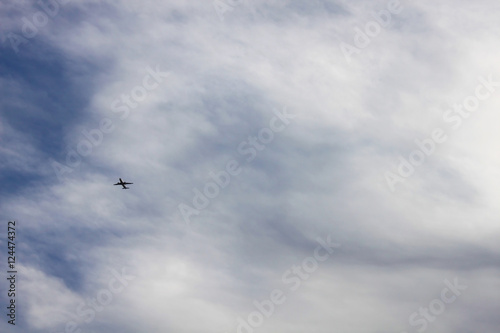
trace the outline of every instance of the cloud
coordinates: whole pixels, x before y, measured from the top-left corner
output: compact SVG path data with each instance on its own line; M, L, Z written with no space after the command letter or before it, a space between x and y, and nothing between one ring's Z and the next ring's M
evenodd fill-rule
M18 327L27 332L63 332L72 319L79 330L103 333L120 331L236 332L241 319L256 311L255 303L271 299L272 290L283 289L287 297L255 332L417 332L420 326L409 322L411 315L440 297L446 280L458 279L469 287L425 329L445 332L494 331L498 324L498 205L497 183L500 161L493 144L498 141L497 87L455 130L443 115L476 91L479 76L500 81L495 58L498 48L493 31L498 24L490 0L477 3L444 1L437 4L401 2L402 9L348 64L339 44L353 42L357 26L361 29L389 4L385 1L351 3L347 1L225 1L230 8L221 20L212 2L68 2L15 52L9 32L23 36L23 18L44 10L34 0L7 6L3 14L0 71L3 104L0 115L1 219L18 221L19 294ZM230 159L238 162L242 170L187 224L178 208L181 203L192 205L195 191L214 181L212 174L225 170ZM282 274L314 254L318 238L329 236L342 246L292 293ZM406 159L438 127L448 136L392 193L384 175L398 170L401 155ZM277 109L296 115L291 124L256 151L252 160L238 148L269 128ZM119 294L113 281L125 266L130 280ZM128 191L112 185L119 177L134 183ZM152 89L151 70L165 73Z

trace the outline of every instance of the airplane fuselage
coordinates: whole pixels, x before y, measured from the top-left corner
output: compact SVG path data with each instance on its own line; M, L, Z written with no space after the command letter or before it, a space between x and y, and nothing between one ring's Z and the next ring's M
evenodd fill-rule
M118 179L121 181L113 185L121 185L122 187L122 189L128 189L130 188L125 185L132 184L134 183L131 183L125 182L120 178Z

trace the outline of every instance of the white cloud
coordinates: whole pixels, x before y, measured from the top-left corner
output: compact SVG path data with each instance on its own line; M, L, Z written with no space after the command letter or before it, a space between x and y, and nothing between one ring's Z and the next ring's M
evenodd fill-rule
M401 1L405 9L348 64L338 44L352 41L355 28L371 20L371 11L386 8L387 2L310 1L251 1L254 7L237 6L221 22L211 2L72 2L31 41L32 45L50 45L64 60L65 69L90 87L71 122L60 121L62 150L58 155L32 142L29 134L14 130L12 114L2 113L2 141L10 144L0 150L5 168L37 173L44 181L2 197L2 217L19 220L24 238L24 298L27 302L26 329L60 329L64 320L52 314L75 306L108 285L110 267L129 266L136 279L85 327L98 332L124 331L235 332L237 318L253 311L252 301L265 299L273 289L282 287L281 273L313 252L316 237L330 234L343 246L335 258L331 258L258 329L263 332L353 332L412 331L407 316L440 295L444 280L458 276L468 281L469 290L428 328L444 332L491 331L498 326L497 307L490 292L498 283L498 186L500 159L494 144L498 141L498 90L455 130L443 120L443 112L473 94L480 76L500 79L495 58L498 50L493 31L498 24L492 1L421 3ZM223 170L229 159L239 160L243 170L187 227L178 211L179 202L191 203L194 188L202 188L213 171ZM383 175L398 168L398 154L406 157L416 148L414 140L428 138L434 128L442 128L449 137L392 194ZM298 117L248 164L238 150L238 145L268 125L274 109L284 108ZM67 153L85 139L82 130L97 129L106 117L114 127L61 183L51 168L51 158L65 165ZM170 73L126 118L112 109L112 103L142 84L149 67ZM125 191L111 185L120 177L135 184ZM20 96L26 87L18 79L7 95ZM8 29L20 28L10 19ZM54 250L61 254L60 258L49 257ZM26 47L23 54L35 58Z

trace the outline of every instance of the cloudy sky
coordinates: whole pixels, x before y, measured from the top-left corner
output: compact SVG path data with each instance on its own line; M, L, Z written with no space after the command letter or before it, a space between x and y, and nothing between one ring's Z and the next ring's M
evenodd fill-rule
M500 136L499 3L493 0L391 1L346 0L86 1L27 0L1 4L0 45L0 197L2 289L2 332L94 332L327 333L498 332L500 304ZM16 326L7 323L7 222L16 220ZM112 185L120 178L133 183L128 191Z

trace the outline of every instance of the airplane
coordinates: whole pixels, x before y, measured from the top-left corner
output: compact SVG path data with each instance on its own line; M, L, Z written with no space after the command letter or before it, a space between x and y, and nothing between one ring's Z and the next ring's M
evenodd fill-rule
M120 178L118 179L121 181L113 185L120 185L124 187L121 189L128 189L130 188L125 186L129 184L134 184L132 183L125 182Z

